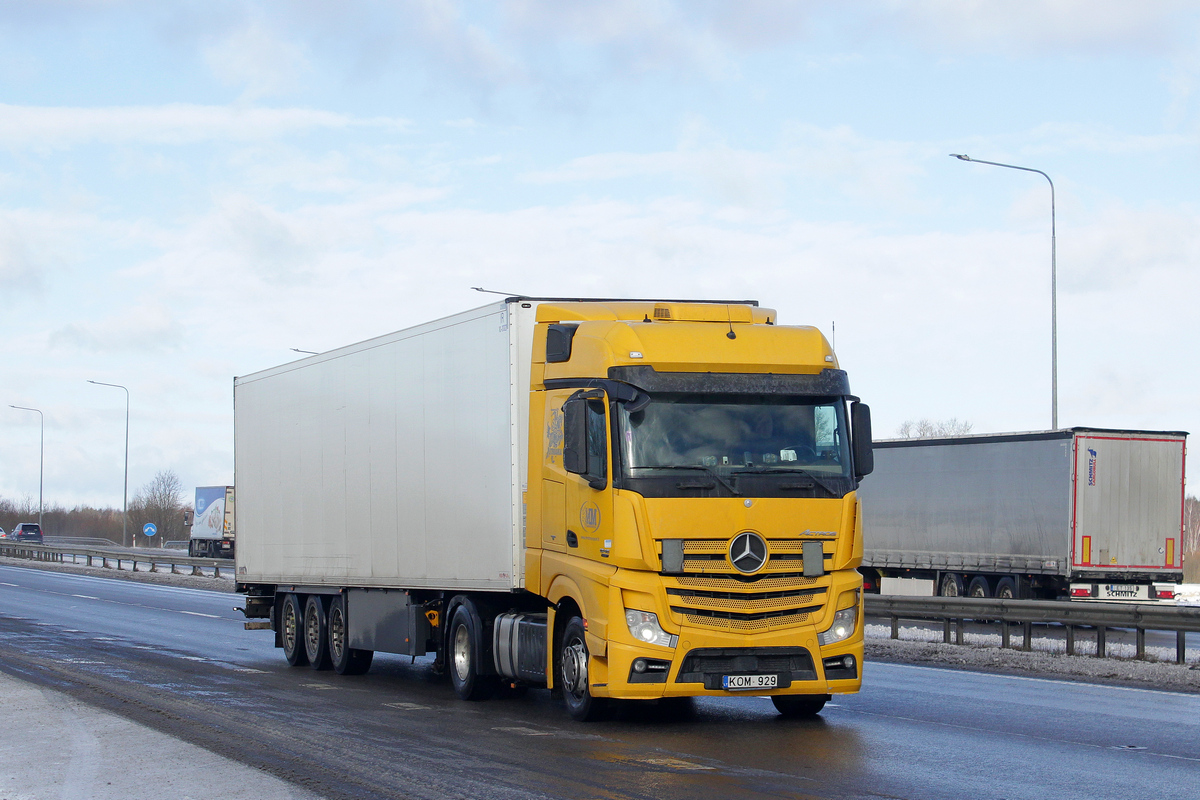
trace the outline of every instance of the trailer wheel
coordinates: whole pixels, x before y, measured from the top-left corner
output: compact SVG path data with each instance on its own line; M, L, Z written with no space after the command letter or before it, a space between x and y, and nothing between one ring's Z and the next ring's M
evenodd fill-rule
M990 585L986 577L980 576L976 576L970 581L967 592L968 597L985 598L992 597Z
M939 596L955 597L964 595L964 586L962 576L956 573L947 572L942 576L939 588Z
M497 676L482 675L479 662L480 654L476 645L480 640L475 619L467 605L459 605L454 612L449 630L449 670L451 681L455 691L462 700L475 701L488 699L492 695L498 684Z
M829 698L827 695L772 695L771 699L780 715L789 718L802 718L815 716L821 711Z
M331 666L328 643L327 624L327 616L323 599L320 595L310 595L305 605L304 620L304 650L310 665L315 670L328 670Z
M567 623L563 631L559 656L559 681L567 710L571 717L578 721L592 721L601 716L607 704L605 699L593 697L590 693L588 670L589 653L587 648L585 632L582 619L578 617L572 617Z
M294 594L287 594L284 599L281 616L281 639L285 657L290 666L303 666L307 664L308 660L302 638L302 626L303 614L298 596Z
M1018 591L1016 582L1013 578L1006 576L998 579L995 596L1000 599L1018 599Z
M328 643L329 654L333 669L338 675L359 675L368 671L372 662L374 651L347 647L347 626L345 597L336 595L331 601L327 615Z

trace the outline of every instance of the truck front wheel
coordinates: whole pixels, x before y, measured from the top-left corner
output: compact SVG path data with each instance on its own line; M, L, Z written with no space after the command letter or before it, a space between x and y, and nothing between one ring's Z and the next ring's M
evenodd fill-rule
M604 698L595 698L590 694L588 670L589 653L587 648L585 631L582 619L578 617L571 617L563 631L559 656L559 681L567 710L571 717L578 721L591 721L596 719L603 713L606 704Z
M308 662L301 634L303 614L298 596L294 594L286 594L281 611L280 636L285 657L290 666L305 666Z
M770 698L781 716L792 718L813 717L821 711L829 698L825 695L775 695Z

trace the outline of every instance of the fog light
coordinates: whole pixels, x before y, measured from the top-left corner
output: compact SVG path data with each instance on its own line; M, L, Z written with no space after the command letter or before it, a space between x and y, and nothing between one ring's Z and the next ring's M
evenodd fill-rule
M843 667L846 669L854 669L855 660L852 655L846 655L843 659Z
M632 667L635 672L640 674L646 672L647 664L645 659L639 658L633 661Z

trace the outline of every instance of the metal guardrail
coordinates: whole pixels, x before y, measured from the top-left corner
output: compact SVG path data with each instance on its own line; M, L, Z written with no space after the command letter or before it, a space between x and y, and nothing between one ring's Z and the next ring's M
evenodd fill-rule
M1011 647L1011 625L1020 625L1023 639L1021 650L1032 650L1033 624L1056 625L1065 628L1066 654L1075 655L1076 628L1095 628L1098 657L1106 657L1106 629L1133 629L1136 633L1136 658L1145 659L1145 634L1147 630L1176 633L1176 663L1186 663L1186 632L1200 632L1200 607L1163 606L1136 604L953 597L911 597L867 594L865 598L865 612L867 616L891 618L891 639L898 639L899 619L941 621L943 625L943 642L950 643L953 626L955 643L962 645L966 620L1001 623L1002 648Z
M234 565L229 559L195 558L184 555L175 556L164 550L160 553L149 553L121 547L88 547L63 544L26 544L15 542L0 542L0 556L23 558L46 562L66 563L66 556L71 556L71 563L78 563L78 559L85 559L87 566L96 566L94 562L99 561L99 566L124 570L123 564L130 564L133 572L137 572L139 564L145 565L147 572L159 572L159 566L169 566L171 574L205 575L204 569L213 569L213 577L220 578L222 569L232 573ZM191 567L190 573L181 571L180 567Z

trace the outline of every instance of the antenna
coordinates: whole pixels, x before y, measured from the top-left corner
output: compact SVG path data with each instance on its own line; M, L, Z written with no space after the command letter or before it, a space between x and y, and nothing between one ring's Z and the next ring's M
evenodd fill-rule
M836 321L831 321L832 333L832 340L831 347L836 351Z
M478 292L502 295L508 297L515 297L522 298L526 296L519 293L504 292L486 289L481 287L469 287Z

